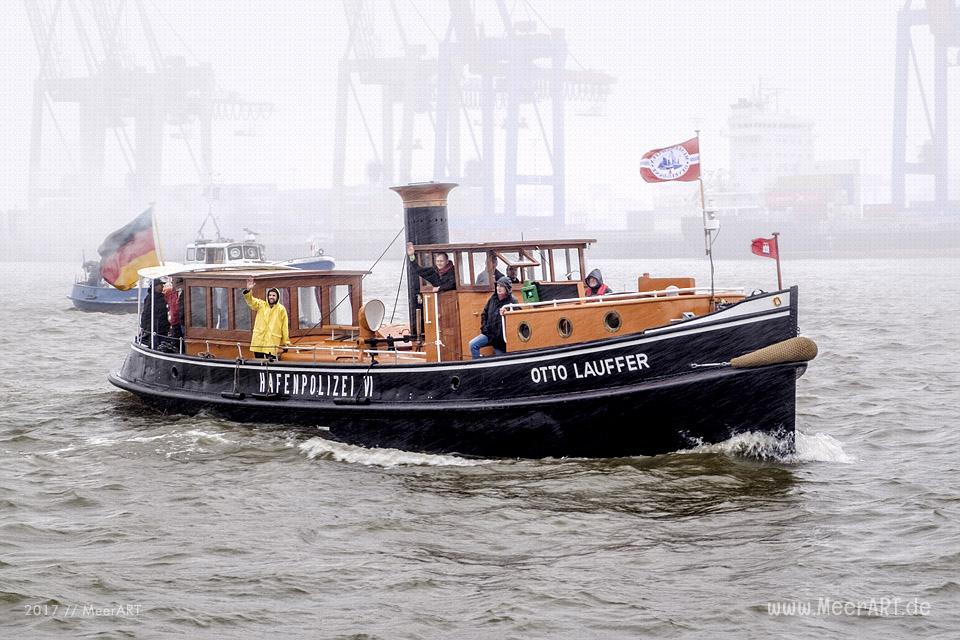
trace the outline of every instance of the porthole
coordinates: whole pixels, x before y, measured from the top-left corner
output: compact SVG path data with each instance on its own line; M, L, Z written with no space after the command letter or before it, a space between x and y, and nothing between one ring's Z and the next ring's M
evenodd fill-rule
M571 336L573 329L572 323L569 319L565 318L560 318L557 324L557 328L559 335L563 338L567 338Z
M526 342L530 340L532 333L532 329L526 321L524 321L519 323L517 330L518 337L522 342Z
M621 327L621 315L616 311L609 311L604 317L604 325L607 331L614 333L618 331Z
M179 376L179 373L177 367L173 366L171 370L172 377L176 380Z
M459 376L453 376L451 380L451 390L456 392L459 388L461 381Z
M242 256L240 247L231 247L229 251L229 257L232 259L240 259Z

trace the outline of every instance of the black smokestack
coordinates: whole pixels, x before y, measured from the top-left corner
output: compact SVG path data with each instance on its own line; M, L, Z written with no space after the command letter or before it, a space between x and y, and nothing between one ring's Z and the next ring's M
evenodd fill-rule
M417 245L449 243L447 211L447 195L458 184L448 183L427 182L391 187L404 200L406 241ZM409 325L413 334L422 335L422 328L417 323L417 310L423 307L419 297L420 280L412 264L408 262L408 287Z

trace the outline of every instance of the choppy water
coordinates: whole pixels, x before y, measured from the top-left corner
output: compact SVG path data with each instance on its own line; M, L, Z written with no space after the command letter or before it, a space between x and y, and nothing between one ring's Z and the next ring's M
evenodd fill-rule
M272 426L258 429L205 416L158 415L107 383L104 376L120 363L135 318L71 311L66 297L74 264L0 265L0 624L0 638L258 638L450 638L957 637L960 621L960 386L957 259L786 262L785 279L801 284L801 327L822 349L799 384L797 453L780 457L777 443L748 435L723 444L664 456L598 460L482 461L349 447ZM660 260L604 263L610 284L621 289L639 273L707 275L704 263ZM718 263L718 283L773 286L772 263L759 259ZM399 262L384 263L366 284L392 306Z

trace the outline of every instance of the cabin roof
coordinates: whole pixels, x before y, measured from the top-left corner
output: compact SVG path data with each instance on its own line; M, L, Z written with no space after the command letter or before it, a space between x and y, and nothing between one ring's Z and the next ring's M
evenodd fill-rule
M186 279L206 279L215 278L219 280L235 280L244 281L249 277L253 277L258 280L270 280L299 279L304 278L333 280L351 277L362 277L370 273L369 271L339 270L318 270L288 269L278 268L272 265L261 268L249 265L225 269L210 269L196 270L172 275L177 275Z
M554 239L552 240L529 240L507 241L428 244L415 245L415 249L419 251L466 251L470 250L477 251L531 249L584 248L591 244L596 243L596 239Z
M263 263L208 264L204 263L185 265L170 263L164 265L139 269L138 275L145 278L176 277L192 279L205 278L215 278L228 280L239 279L245 280L247 277L264 278L320 277L325 276L345 277L368 274L368 271L322 270L308 270L282 265Z

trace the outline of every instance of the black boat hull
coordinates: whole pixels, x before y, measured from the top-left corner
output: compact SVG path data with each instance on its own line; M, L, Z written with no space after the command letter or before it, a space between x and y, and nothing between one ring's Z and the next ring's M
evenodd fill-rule
M796 336L796 293L796 289L752 298L754 307L735 305L726 311L641 335L465 362L406 365L376 365L306 366L302 363L234 363L156 352L134 344L121 369L110 377L112 383L173 411L209 410L232 419L301 426L326 438L358 445L485 457L604 457L654 454L727 439L741 432L760 432L778 435L789 448L794 434L796 380L806 367L805 363L786 363L739 370L721 365L736 356Z

